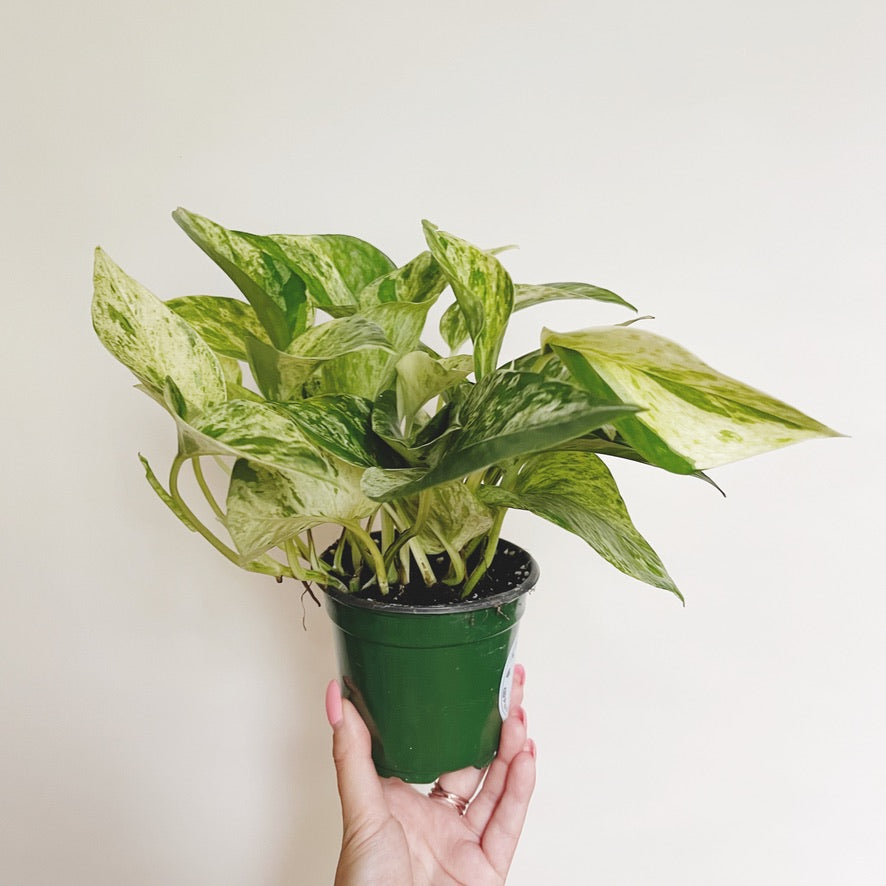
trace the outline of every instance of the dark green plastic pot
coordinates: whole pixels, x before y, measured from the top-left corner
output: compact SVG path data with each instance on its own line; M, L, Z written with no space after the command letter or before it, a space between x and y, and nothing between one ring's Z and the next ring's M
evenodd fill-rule
M526 593L534 587L538 578L537 564L524 550L501 540L493 570L503 562L518 562L524 567L514 588L479 600L451 605L407 606L360 599L332 589L326 590L326 607L335 625L338 657L344 693L353 701L371 732L373 760L379 775L428 784L442 773L470 766L481 768L489 764L497 750L503 715L507 712L513 668L513 656L518 622L525 608Z

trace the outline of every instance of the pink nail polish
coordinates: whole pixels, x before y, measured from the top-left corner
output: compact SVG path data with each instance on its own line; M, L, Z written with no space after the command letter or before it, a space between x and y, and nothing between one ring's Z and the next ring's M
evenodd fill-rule
M334 728L341 722L343 715L341 692L338 682L336 680L332 680L327 687L325 703L327 718L331 726Z

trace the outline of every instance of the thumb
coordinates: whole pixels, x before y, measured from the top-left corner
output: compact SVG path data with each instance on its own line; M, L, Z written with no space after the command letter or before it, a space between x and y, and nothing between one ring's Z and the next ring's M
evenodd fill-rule
M356 829L379 823L389 816L381 785L371 758L371 741L369 733L361 717L351 702L342 698L338 683L333 679L326 689L326 707L327 717L333 730L333 758L336 769L339 795L341 800L343 822L345 830Z

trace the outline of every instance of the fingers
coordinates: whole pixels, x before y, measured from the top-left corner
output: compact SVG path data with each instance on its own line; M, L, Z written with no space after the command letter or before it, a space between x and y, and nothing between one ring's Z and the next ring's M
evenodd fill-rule
M326 697L327 717L333 729L333 759L335 764L345 830L363 827L387 817L388 813L381 786L371 758L371 741L369 733L359 714L350 701L342 699L338 683L334 680L327 686Z
M481 837L481 846L489 862L503 880L506 878L525 819L535 782L535 749L533 743L530 749L517 755L508 768L505 788L489 822Z
M509 765L518 754L525 750L529 750L531 746L527 738L527 720L525 711L519 703L523 700L525 680L525 670L519 664L515 670L513 697L511 708L511 714L503 724L497 757L490 766L483 786L466 813L467 822L478 835L485 829L505 789Z

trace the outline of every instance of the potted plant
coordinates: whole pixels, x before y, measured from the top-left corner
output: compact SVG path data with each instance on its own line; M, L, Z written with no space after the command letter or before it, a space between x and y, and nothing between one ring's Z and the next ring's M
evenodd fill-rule
M702 480L708 468L814 437L836 433L778 400L717 372L676 344L628 323L568 332L542 331L538 349L500 366L500 349L512 312L555 299L597 300L636 309L610 290L583 283L515 284L493 250L483 250L424 222L427 249L400 267L367 241L344 235L257 235L231 230L179 208L174 220L232 279L244 298L198 295L160 301L97 249L92 321L101 342L138 377L140 388L170 413L177 427L178 446L165 487L142 457L149 484L174 514L237 566L324 590L337 632L343 681L370 728L378 772L422 783L465 765L485 766L494 754L507 701L515 627L538 571L530 555L499 538L508 508L528 510L578 535L620 571L680 597L680 592L654 551L633 525L603 456L629 459ZM440 355L422 338L430 309L448 287L451 298L438 326L451 354ZM187 466L222 532L198 514L180 493L180 472ZM219 502L203 469L209 459L225 471L226 499ZM326 523L338 526L338 539L324 551L313 531Z

